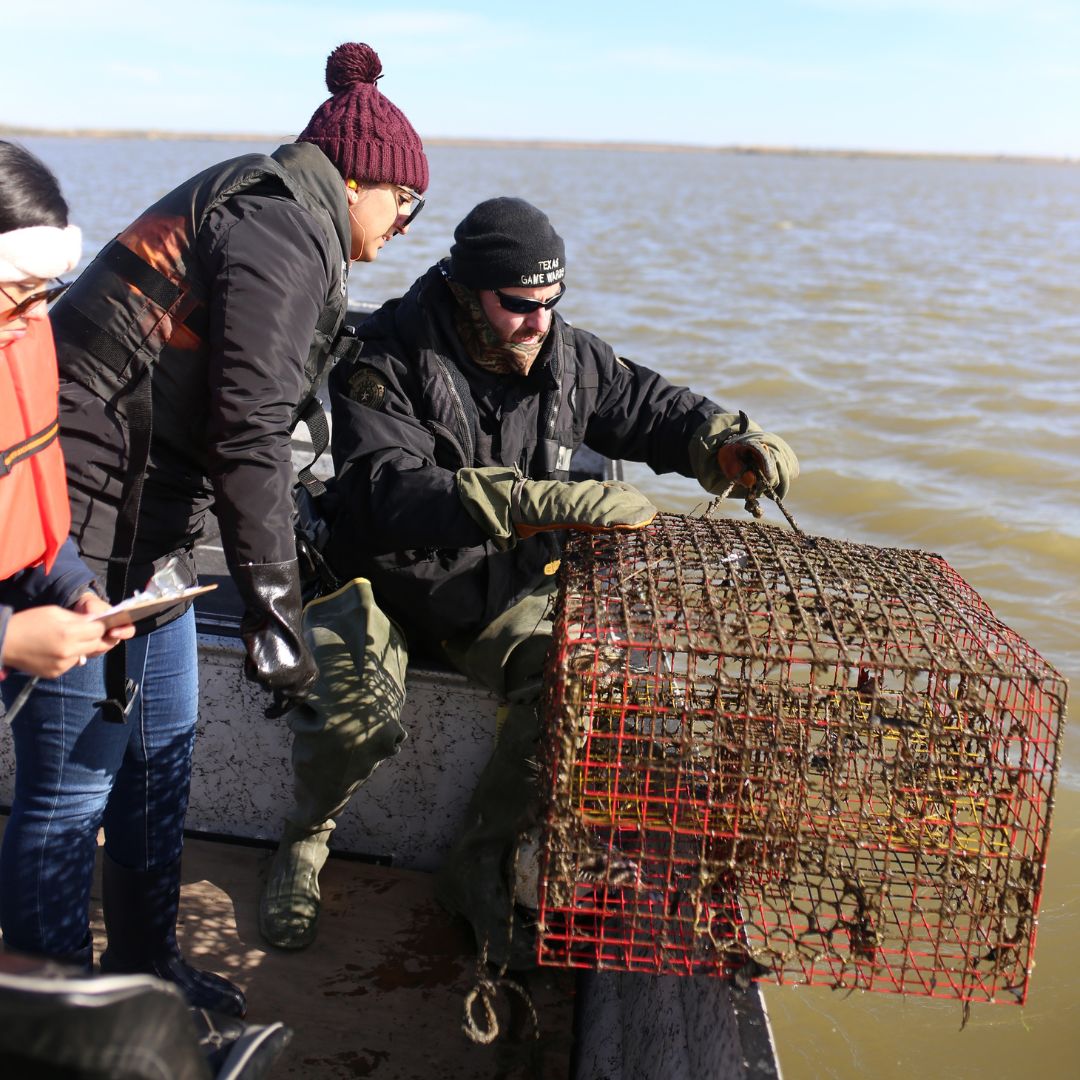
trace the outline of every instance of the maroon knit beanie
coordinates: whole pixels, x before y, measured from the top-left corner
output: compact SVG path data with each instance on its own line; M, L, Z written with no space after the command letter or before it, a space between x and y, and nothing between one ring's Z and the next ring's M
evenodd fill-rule
M381 60L369 44L346 43L337 47L329 56L326 67L326 82L332 96L318 108L297 140L315 144L322 150L346 180L386 182L402 185L423 193L429 184L428 166L421 139L402 112L375 88L375 84L382 72Z

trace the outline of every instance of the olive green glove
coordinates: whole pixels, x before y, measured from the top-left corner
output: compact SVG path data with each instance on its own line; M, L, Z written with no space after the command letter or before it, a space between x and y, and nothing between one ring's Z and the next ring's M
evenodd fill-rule
M729 494L741 498L771 492L781 499L786 498L791 482L799 475L799 465L796 455L787 443L778 436L765 432L741 413L716 413L695 432L690 445L691 464L697 479L706 490L714 494L722 494L733 484Z
M592 480L569 482L528 479L515 469L503 467L464 468L456 474L458 494L469 514L500 547L511 548L517 540L544 531L564 529L580 531L615 531L639 529L648 525L659 511L651 502L631 485L615 481L603 482Z

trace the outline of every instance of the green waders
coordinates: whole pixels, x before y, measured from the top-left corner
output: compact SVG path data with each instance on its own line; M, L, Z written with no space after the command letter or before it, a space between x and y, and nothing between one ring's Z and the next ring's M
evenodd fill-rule
M292 754L295 804L286 819L282 840L270 868L259 904L259 929L268 942L281 948L302 949L315 937L320 897L317 877L328 856L328 841L336 816L379 763L397 753L406 733L399 720L404 699L407 654L402 634L375 605L368 580L356 578L332 594L313 601L303 610L303 633L318 666L319 676L309 701L289 714L289 723L294 735Z
M408 655L400 633L375 606L368 581L357 578L336 593L308 604L304 613L304 633L320 670L312 698L291 715L295 799L260 902L259 927L267 941L282 948L302 949L314 939L319 909L318 875L326 861L334 817L379 763L396 753L406 734L399 721ZM505 698L508 703L493 753L482 772L468 806L464 828L436 879L437 896L448 910L463 915L472 926L478 944L492 962L522 968L534 963L535 933L513 910L508 877L518 836L535 818L537 800L535 762L543 668L551 637L550 609L555 587L554 577L499 617L472 641L446 646L447 656L462 672Z
M535 966L535 927L516 910L511 899L515 848L524 830L538 824L537 743L540 733L539 709L544 665L552 634L551 610L555 585L551 577L540 588L497 618L463 651L447 648L452 660L465 673L505 697L507 704L492 755L480 776L469 803L463 830L436 877L436 895L445 908L466 918L474 932L478 951L493 964L519 970Z

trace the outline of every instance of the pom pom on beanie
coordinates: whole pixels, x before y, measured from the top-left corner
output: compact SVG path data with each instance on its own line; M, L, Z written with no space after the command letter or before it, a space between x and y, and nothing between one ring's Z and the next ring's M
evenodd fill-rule
M328 58L326 66L326 84L333 95L351 90L358 84L374 84L382 74L382 64L377 54L369 45L362 43L345 43L335 49Z
M421 139L402 112L377 90L375 84L382 74L382 64L375 50L365 43L344 43L331 52L326 65L326 82L332 96L317 109L296 141L311 142L322 150L346 180L396 183L424 193L429 181L428 164Z

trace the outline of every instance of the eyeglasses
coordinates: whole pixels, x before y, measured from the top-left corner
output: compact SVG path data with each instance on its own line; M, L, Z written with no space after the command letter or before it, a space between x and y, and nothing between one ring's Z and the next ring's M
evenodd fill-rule
M50 303L61 295L69 286L72 282L58 282L57 284L31 294L20 301L16 302L6 289L0 286L0 292L14 305L5 312L0 312L0 322L12 321L22 318L39 303Z
M389 184L395 193L403 194L409 201L409 206L407 210L399 210L394 226L399 229L407 228L417 216L425 203L425 198L417 192L407 186L395 184ZM346 182L348 187L359 192L361 185L356 179L350 179Z
M401 185L395 185L396 189L406 195L411 202L407 211L399 211L396 226L400 229L406 228L413 222L420 212L426 201L423 196L409 188Z
M547 300L537 300L506 294L497 289L490 290L496 295L502 308L514 314L523 315L531 314L540 309L550 310L557 304L564 294L566 289L564 281L560 286L560 292Z

